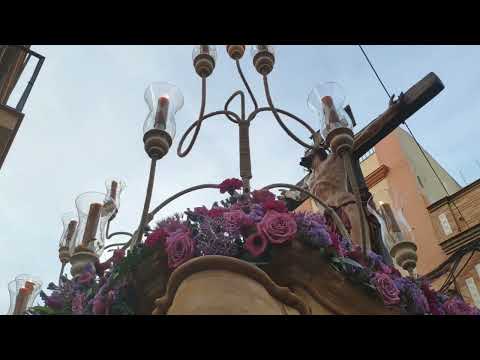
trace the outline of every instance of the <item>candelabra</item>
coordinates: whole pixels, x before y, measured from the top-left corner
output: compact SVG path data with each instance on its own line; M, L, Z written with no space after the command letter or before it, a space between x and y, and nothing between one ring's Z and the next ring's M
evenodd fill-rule
M194 68L201 80L201 98L198 118L187 129L180 139L177 150L178 156L184 158L192 150L204 121L215 116L224 116L226 120L238 126L240 176L242 180L244 193L250 192L250 182L252 176L249 135L250 127L257 115L263 112L270 112L279 125L293 141L307 149L315 151L329 147L343 158L347 175L356 198L362 221L362 246L365 252L369 244L369 235L351 162L351 151L353 144L353 136L352 127L353 117L347 105L348 118L343 108L343 99L336 84L328 83L314 88L308 98L308 105L320 116L321 134L317 132L305 121L293 114L274 105L270 91L268 76L274 69L275 61L275 51L272 45L255 45L251 47L253 65L262 78L265 97L268 106L260 107L242 71L240 61L246 52L246 45L227 45L226 49L229 56L235 63L239 75L253 106L253 110L247 114L245 91L236 90L226 101L223 109L211 112L206 112L207 80L214 70L218 54L214 45L199 45L194 48L192 56ZM120 194L125 187L125 182L117 179L106 180L106 193L89 192L79 195L76 200L77 216L70 214L63 217L64 229L60 240L59 257L62 264L61 276L65 266L70 261L72 275L76 277L87 264L94 264L105 250L120 246L124 249L132 248L141 243L148 230L148 225L162 208L185 194L204 189L218 188L218 184L203 184L192 186L171 196L150 211L151 201L157 161L163 158L172 146L175 135L175 115L183 107L184 99L182 93L175 85L163 82L154 82L145 90L145 98L149 111L143 126L143 139L145 152L151 160L144 204L138 227L133 233L122 231L109 234L110 224L118 212L120 200ZM262 187L266 189L284 188L297 191L313 198L316 203L324 209L325 215L330 216L344 238L351 238L338 215L326 203L306 189L292 184L282 183L275 183ZM292 132L283 121L284 116L296 121L308 131L313 141L313 145L303 141ZM120 243L113 243L105 246L105 240L119 235L128 236L130 240ZM230 104L236 97L240 97L240 113L230 110ZM184 148L187 137L192 134L189 144Z

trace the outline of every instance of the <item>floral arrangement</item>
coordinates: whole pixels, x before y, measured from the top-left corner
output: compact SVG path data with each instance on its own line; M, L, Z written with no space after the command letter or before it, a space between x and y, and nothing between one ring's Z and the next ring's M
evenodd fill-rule
M370 251L365 260L360 248L341 236L334 225L332 220L316 213L297 213L289 212L285 203L271 192L264 190L243 194L237 192L242 186L242 181L237 179L227 179L218 186L221 193L228 193L229 197L220 203L215 202L210 209L204 206L195 208L160 221L149 234L143 246L136 249L127 256L121 251L116 251L111 259L105 263L96 265L96 269L87 268L83 274L74 280L63 279L61 287L50 284L51 295L41 294L46 306L31 309L31 313L94 314L131 314L128 283L125 275L147 255L162 247L168 259L168 267L172 271L194 257L209 255L219 255L235 257L256 264L268 263L271 258L271 251L274 247L287 246L294 239L320 251L335 269L341 272L348 278L382 300L385 305L398 307L406 314L461 315L480 315L480 311L457 298L450 298L436 291L425 281L402 276L397 269L385 264L381 256Z
M130 290L126 276L130 270L134 262L138 263L141 259L138 251L132 252L126 258L124 250L115 250L113 256L105 262L87 266L79 277L68 279L63 275L59 286L51 282L46 289L53 291L49 296L41 290L40 295L46 306L37 306L30 309L27 313L37 315L110 315L133 314L133 309L127 304L132 303Z

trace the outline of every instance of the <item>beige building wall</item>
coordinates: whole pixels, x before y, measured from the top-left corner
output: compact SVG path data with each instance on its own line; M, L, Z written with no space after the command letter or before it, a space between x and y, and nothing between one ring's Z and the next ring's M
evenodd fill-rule
M403 151L407 159L412 171L417 177L418 188L425 198L427 205L431 204L448 195L447 194L420 150L412 137L407 132L398 127L395 133L399 140ZM450 195L461 189L461 187L435 159L424 149L424 151L428 158L432 166L444 185Z

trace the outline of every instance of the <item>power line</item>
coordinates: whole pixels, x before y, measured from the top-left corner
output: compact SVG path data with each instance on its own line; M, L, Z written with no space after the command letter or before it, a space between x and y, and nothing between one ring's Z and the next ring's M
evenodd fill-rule
M468 223L457 206L454 201L449 201L450 194L447 189L443 182L435 170L424 150L419 143L407 123L404 120L403 123L406 127L411 136L420 150L423 156L439 182L447 195L447 202L451 210L453 214L453 212L450 206L451 202L460 215L461 220L464 220L468 227ZM389 100L392 98L386 88L380 77L374 67L372 63L364 50L361 45L358 45L377 78L379 82L385 91L387 95ZM456 216L453 216L457 225L457 226L460 231L460 227L456 220Z
M364 55L367 61L372 69L378 80L382 86L386 93L389 99L391 98L390 94L386 88L386 87L380 78L370 60L361 45L358 45L360 49Z

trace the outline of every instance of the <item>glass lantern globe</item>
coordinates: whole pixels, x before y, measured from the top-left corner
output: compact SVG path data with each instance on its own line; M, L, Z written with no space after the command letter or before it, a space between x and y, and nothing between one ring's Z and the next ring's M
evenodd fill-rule
M111 217L115 211L114 207L103 206L105 201L112 202L111 198L104 193L96 192L86 192L78 196L75 201L78 215L79 222L75 238L71 246L71 253L72 255L78 252L94 252L99 258L103 252L105 241L105 227L107 222Z
M62 220L63 228L62 234L59 243L59 247L60 251L66 251L70 252L71 244L74 240L78 224L78 220L77 216L75 212L71 211L72 212L67 212L63 214L61 220Z
M108 207L112 207L114 212L117 212L120 206L120 196L123 191L126 187L126 183L122 180L117 178L108 178L105 182L106 191L104 205L109 211Z
M166 82L154 82L148 86L145 92L144 97L149 109L149 113L144 123L143 130L144 134L153 129L161 130L165 132L173 139L175 135L176 128L175 121L175 114L183 107L184 101L183 95L177 86Z
M8 284L8 288L10 296L10 305L7 315L23 315L28 308L32 307L33 303L35 299L38 295L41 289L42 281L37 277L31 275L25 274L21 274Z
M311 91L307 99L308 107L319 117L321 134L326 139L329 133L335 129L340 128L346 128L351 129L354 127L344 109L345 97L343 88L337 82L325 82L314 87Z
M254 57L259 53L262 52L268 52L273 55L275 55L275 47L272 45L254 45L252 46L251 47L251 56Z
M192 60L195 61L195 60L198 56L203 54L211 56L216 63L217 59L217 53L216 46L214 45L197 45L193 47L192 56Z

